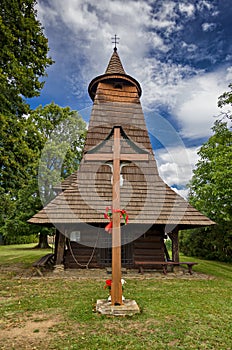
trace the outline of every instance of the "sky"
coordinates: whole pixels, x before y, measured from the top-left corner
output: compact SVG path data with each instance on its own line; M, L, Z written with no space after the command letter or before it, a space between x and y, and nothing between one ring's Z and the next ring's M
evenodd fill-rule
M232 80L232 11L231 0L183 0L179 1L161 0L148 1L125 0L38 0L37 14L49 43L50 55L56 63L47 69L48 76L40 96L29 101L32 108L54 102L63 107L68 106L78 111L87 123L91 112L92 102L88 94L88 85L93 78L104 73L113 51L112 37L116 34L119 38L118 52L126 73L138 80L142 88L141 101L148 130L160 173L165 182L186 198L187 194L186 185L191 178L193 169L198 159L197 151L212 133L213 124L220 112L217 106L218 97L227 90Z

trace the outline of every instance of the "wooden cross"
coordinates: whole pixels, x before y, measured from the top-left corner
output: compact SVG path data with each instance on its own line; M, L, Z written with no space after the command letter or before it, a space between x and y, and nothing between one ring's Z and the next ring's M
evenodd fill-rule
M91 161L102 160L113 161L113 173L112 196L112 273L111 296L111 305L122 305L122 294L121 271L121 240L120 209L120 161L131 161L135 160L139 161L148 161L148 153L134 154L121 154L120 149L120 144L121 130L120 126L114 126L114 139L113 154L102 153L87 153L84 157L85 160Z

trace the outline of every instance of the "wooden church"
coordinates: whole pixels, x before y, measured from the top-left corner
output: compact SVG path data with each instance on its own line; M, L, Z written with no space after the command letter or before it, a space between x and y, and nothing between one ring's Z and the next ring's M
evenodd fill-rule
M105 227L108 223L104 216L106 208L111 206L112 200L112 161L113 135L115 127L120 130L120 150L122 156L120 166L120 205L127 213L129 218L127 226L121 223L121 258L122 266L126 268L134 268L139 261L151 268L155 267L151 262L163 262L171 259L175 262L179 262L178 234L179 230L215 224L194 208L175 192L160 178L148 134L140 101L141 89L139 82L125 72L115 46L105 73L95 78L90 82L88 91L93 103L92 111L82 160L78 171L70 176L62 182L58 195L39 212L30 219L30 223L42 225L54 225L56 229L55 250L55 265L62 265L66 268L103 268L111 265L112 251L111 244L112 237L110 233L106 232ZM164 243L167 233L172 241L172 257L169 256Z

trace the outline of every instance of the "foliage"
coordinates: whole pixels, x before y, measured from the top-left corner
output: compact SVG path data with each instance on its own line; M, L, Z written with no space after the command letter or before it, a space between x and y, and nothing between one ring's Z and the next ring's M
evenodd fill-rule
M47 39L44 35L40 22L36 19L35 0L11 0L13 1L2 0L0 10L0 122L1 126L0 131L0 198L1 202L0 217L0 225L1 227L12 210L19 190L35 175L34 159L38 158L40 148L38 143L39 139L35 126L27 120L25 113L29 113L29 108L24 99L39 95L44 83L41 78L46 77L46 68L52 64L52 60L48 56L48 43Z
M7 115L20 115L28 111L28 107L22 97L29 97L38 96L41 89L44 83L40 78L46 76L46 68L52 64L52 60L48 56L48 43L47 39L44 35L40 22L36 19L35 0L2 0L0 10L0 84L1 88L0 93L0 113Z
M36 243L38 242L38 236L34 234L33 235L29 235L25 236L25 235L12 234L12 232L9 232L11 233L4 237L4 244L7 245L23 244Z
M226 105L232 105L232 83L230 84L229 85L230 91L226 92L219 97L218 104L219 107L222 107Z
M172 243L171 238L170 240L169 238L165 240L165 244L168 251L171 251L172 249Z
M232 132L228 123L221 120L217 120L214 125L213 130L214 134L209 139L201 148L199 152L200 159L198 162L194 171L194 175L190 183L190 189L189 200L196 208L200 208L201 211L219 224L222 223L226 224L232 221L231 203L232 193L232 170L231 166L232 162Z
M16 349L60 349L133 349L137 350L144 349L164 350L169 349L177 350L202 349L231 349L231 333L232 311L231 297L232 279L232 264L198 260L199 264L194 269L201 269L202 273L210 273L213 277L204 275L199 278L193 275L189 279L164 277L150 276L127 275L126 298L135 299L141 309L141 314L131 317L111 317L98 315L93 311L97 299L106 299L105 290L101 287L106 277L104 271L97 270L95 277L91 272L91 279L84 270L78 273L79 278L68 277L67 273L63 276L56 275L55 278L15 278L17 264L13 261L25 261L27 265L29 254L31 262L38 259L39 251L34 249L23 249L19 246L15 248L3 246L0 250L0 263L8 265L7 269L1 273L0 282L1 313L0 320L0 346L2 350L12 348L12 338ZM31 277L32 271L28 269L27 272ZM22 269L17 272L22 275Z
M82 118L78 115L77 111L73 111L68 107L63 108L53 103L52 103L44 107L40 106L31 112L29 119L36 127L37 131L42 139L40 157L38 165L39 169L38 177L40 188L40 196L44 204L50 201L56 194L53 190L53 186L59 183L63 179L78 169L82 157L82 153L86 134L86 125Z
M2 115L0 114L1 129L0 130L0 157L1 161L0 172L0 195L6 195L5 198L10 196L14 197L19 189L35 174L35 169L34 165L35 161L38 157L41 147L41 142L40 137L34 124L29 122L27 118L21 118Z
M198 153L200 157L189 185L190 190L189 195L189 202L197 209L217 223L216 227L196 229L186 232L180 236L180 247L185 254L215 259L222 261L232 261L232 231L231 227L232 219L231 203L232 195L232 136L231 123L232 117L230 112L222 114L219 119L215 121L213 128L213 135L203 145ZM232 92L228 92L219 97L218 105L221 107L232 103Z
M21 187L14 195L7 193L3 194L7 204L2 210L2 218L4 215L4 222L1 226L0 231L4 236L25 235L36 234L45 235L54 233L54 229L44 227L35 225L29 225L26 221L42 208L43 204L52 199L56 194L53 189L53 186L76 170L78 168L82 154L86 132L85 123L79 115L68 107L63 108L52 103L44 107L40 106L30 113L25 121L28 127L26 131L27 144L31 143L31 147L34 147L34 158L26 163L26 168L28 172L28 178L22 182ZM38 179L40 183L40 189L38 185Z
M183 254L190 256L194 256L207 259L220 261L231 262L232 260L232 247L231 243L232 239L232 233L230 228L225 229L223 225L216 225L215 227L194 229L192 230L180 231L180 249Z

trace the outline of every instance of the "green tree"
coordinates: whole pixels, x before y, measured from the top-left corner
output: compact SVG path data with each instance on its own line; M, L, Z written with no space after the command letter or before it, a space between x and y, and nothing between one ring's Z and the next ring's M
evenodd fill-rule
M184 253L187 254L225 261L232 260L232 230L231 228L232 218L232 136L231 123L232 117L230 112L221 114L219 119L215 121L213 128L213 135L203 145L198 153L200 157L189 185L189 202L196 208L216 222L215 227L199 229L181 235L181 248ZM219 97L218 103L219 107L232 104L232 91L225 93ZM228 87L232 87L231 83Z
M228 122L221 120L217 120L212 128L214 133L204 145L203 145L198 153L200 157L195 169L193 177L190 183L190 188L189 199L192 204L219 224L222 223L224 224L232 221L231 201L232 197L232 133Z
M46 75L46 68L53 63L48 54L48 41L44 34L40 23L37 19L37 14L35 8L36 0L2 0L0 8L0 121L1 125L0 132L0 199L2 204L0 210L0 226L5 225L7 219L11 213L18 197L18 191L24 187L35 174L34 159L37 159L41 148L38 142L37 131L34 125L28 121L26 113L29 113L29 107L25 99L39 95L44 83L43 79Z
M48 40L44 35L41 25L36 16L37 14L35 8L36 0L1 0L0 15L0 112L4 115L21 115L28 111L28 106L25 102L24 97L29 98L34 96L38 96L44 84L40 77L46 76L46 68L52 64L52 60L48 56Z
M42 142L38 166L38 178L40 190L40 196L43 203L45 204L54 198L55 193L52 187L57 184L63 179L78 169L82 156L86 133L86 124L76 111L73 111L68 107L63 108L53 103L52 103L44 107L40 106L32 112L29 118L34 125L36 125L37 131L43 139Z
M219 97L218 104L219 107L222 107L226 105L230 105L231 107L232 103L232 83L230 84L229 85L230 91L226 92Z
M47 38L44 36L40 22L36 19L35 0L2 0L0 10L0 120L1 124L0 137L0 182L1 192L7 193L17 191L25 180L30 174L27 167L27 163L30 163L34 156L34 151L37 152L36 146L33 139L28 139L28 122L25 117L25 113L29 113L29 107L24 99L39 95L44 83L41 78L46 77L46 68L52 64L52 60L47 56L49 51Z
M48 246L47 241L47 234L53 232L53 229L49 229L43 226L29 225L26 221L44 206L43 205L52 199L56 194L53 186L78 169L82 154L86 133L86 124L76 111L72 111L69 107L62 108L52 103L44 107L40 106L30 113L25 121L28 126L26 135L28 144L34 138L34 145L37 150L31 163L26 163L31 175L30 179L25 182L18 191L16 197L12 197L6 196L10 205L10 211L8 210L2 227L0 231L4 236L9 238L16 235L22 235L39 234L39 248L45 248Z

